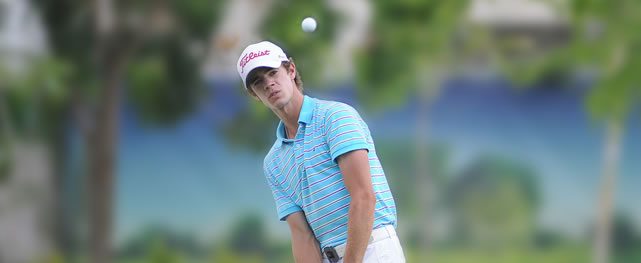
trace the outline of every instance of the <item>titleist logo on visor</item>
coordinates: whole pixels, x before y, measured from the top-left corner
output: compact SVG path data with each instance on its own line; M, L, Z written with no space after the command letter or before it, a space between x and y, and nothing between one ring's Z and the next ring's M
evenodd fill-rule
M244 56L243 57L240 61L241 72L244 72L244 68L247 63L253 59L262 56L269 55L270 51L268 50L263 50L265 51L251 52L250 52Z

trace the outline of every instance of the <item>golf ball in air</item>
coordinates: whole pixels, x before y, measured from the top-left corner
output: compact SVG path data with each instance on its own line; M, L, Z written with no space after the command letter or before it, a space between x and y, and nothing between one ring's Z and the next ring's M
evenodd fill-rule
M315 19L311 17L308 17L304 19L301 24L303 31L307 32L311 32L315 31L317 24Z

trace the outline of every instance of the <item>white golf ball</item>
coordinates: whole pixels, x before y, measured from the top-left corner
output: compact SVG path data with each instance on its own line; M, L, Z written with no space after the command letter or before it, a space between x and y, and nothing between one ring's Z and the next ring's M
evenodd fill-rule
M304 19L301 24L303 31L307 32L311 32L315 31L317 24L315 19L311 17L308 17Z

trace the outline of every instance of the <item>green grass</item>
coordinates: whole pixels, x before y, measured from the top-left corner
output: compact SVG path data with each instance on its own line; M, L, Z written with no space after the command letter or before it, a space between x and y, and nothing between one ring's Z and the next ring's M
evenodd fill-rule
M505 249L492 251L476 249L461 249L457 248L447 249L433 249L428 252L410 249L405 250L408 263L422 263L426 262L433 263L538 263L542 262L549 263L585 263L590 262L592 254L590 249L586 247L572 246L559 247L542 250L526 249ZM183 257L177 262L182 263L265 263L274 262L285 263L291 260L291 256L288 250L286 255L281 255L280 259L273 259L269 262L266 258L250 257L246 255L239 255L229 251L229 253L220 254L209 258L209 260L197 259L187 259ZM613 257L612 263L637 263L641 262L641 251L633 251L633 252L622 254L618 254ZM135 259L119 260L114 263L157 263L168 262L163 260L154 261L147 258ZM67 263L54 258L44 262L49 263Z
M514 250L490 251L454 249L444 250L433 250L429 252L414 251L410 251L407 256L407 262L427 262L450 263L537 263L541 262L552 263L570 263L589 262L590 256L589 250L584 248L557 248L546 250Z

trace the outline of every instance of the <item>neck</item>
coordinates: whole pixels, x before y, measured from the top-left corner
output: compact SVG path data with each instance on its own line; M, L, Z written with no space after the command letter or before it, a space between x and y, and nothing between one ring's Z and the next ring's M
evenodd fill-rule
M273 111L279 118L284 124L286 129L288 138L294 138L296 134L298 126L298 121L302 106L304 96L301 92L295 91L292 96L290 103L286 104L283 108L277 109L273 109Z

